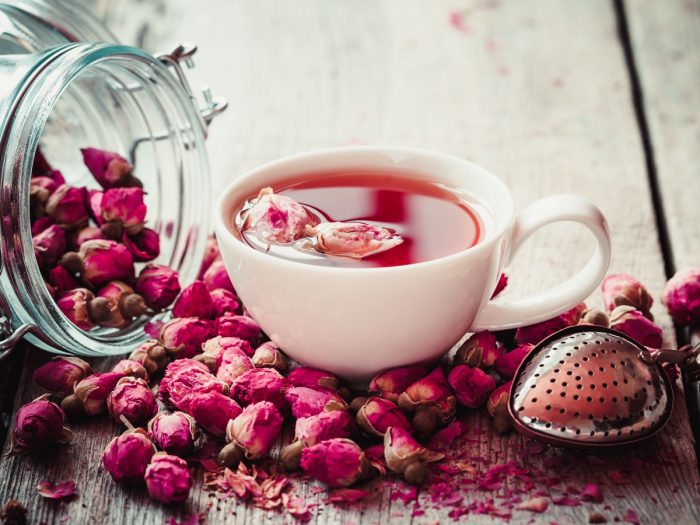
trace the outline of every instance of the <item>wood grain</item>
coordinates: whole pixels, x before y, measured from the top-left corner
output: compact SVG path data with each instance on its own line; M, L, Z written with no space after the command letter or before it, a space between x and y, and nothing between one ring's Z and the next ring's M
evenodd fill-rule
M305 149L352 143L389 143L440 149L482 163L509 183L520 207L550 193L578 193L596 202L608 216L613 236L613 270L636 274L657 298L665 280L627 71L617 37L615 13L607 0L506 2L488 1L421 2L416 0L294 2L201 0L95 2L95 6L121 40L155 51L187 39L200 45L193 85L210 84L216 94L228 97L231 108L212 128L209 144L215 193L239 173L262 162ZM577 489L589 481L603 484L605 504L552 505L538 522L585 523L591 510L599 510L612 522L634 508L642 523L694 523L700 521L697 465L682 395L678 401L670 427L648 445L626 452L590 456L548 449L537 453L523 453L532 443L517 435L495 436L487 416L477 411L466 415L468 431L462 452L483 457L485 463L475 462L476 474L464 474L454 482L460 486L495 464L512 460L531 469L545 468ZM216 503L199 485L183 507L166 508L149 500L142 489L125 489L113 483L99 465L99 452L119 430L104 417L75 426L76 444L60 451L5 460L0 467L0 501L15 496L31 509L32 522L58 523L64 515L79 523L163 524L171 516L182 518L194 512L205 512L209 523L289 522L289 518L268 514L232 500ZM536 235L519 256L513 269L511 295L522 294L555 284L583 264L593 243L564 224ZM412 516L413 506L391 498L391 489L378 490L367 503L347 509L322 503L328 494L313 482L304 488L307 501L319 503L313 523L429 523L450 521L450 507L425 505L426 515ZM42 479L77 479L82 494L75 502L55 505L40 501L33 487ZM41 356L29 355L15 407L36 395L28 376ZM484 502L495 495L463 485L464 502ZM655 304L654 312L673 344L668 316ZM631 483L620 487L610 478L610 471L626 471ZM513 510L513 523L529 523L533 515ZM467 518L475 523L492 523L491 516L471 514ZM522 486L509 477L508 488Z

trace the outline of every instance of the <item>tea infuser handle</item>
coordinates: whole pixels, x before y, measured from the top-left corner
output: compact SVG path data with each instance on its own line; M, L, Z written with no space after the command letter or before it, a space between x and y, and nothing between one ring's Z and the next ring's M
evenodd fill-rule
M524 209L516 218L511 232L510 247L505 266L509 265L521 246L535 231L551 223L566 221L577 222L587 227L593 234L597 243L595 251L584 267L576 274L557 286L533 296L508 302L498 298L488 302L479 313L471 329L472 331L509 329L532 324L550 319L573 307L591 294L603 279L609 266L611 255L611 245L609 232L606 220L600 209L584 198L572 195L554 195L539 200Z

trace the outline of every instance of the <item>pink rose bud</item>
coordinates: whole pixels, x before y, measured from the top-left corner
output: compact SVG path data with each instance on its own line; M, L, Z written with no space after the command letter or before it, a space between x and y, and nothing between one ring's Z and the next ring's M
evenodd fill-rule
M192 395L189 405L190 414L202 428L211 434L217 437L225 437L228 421L235 419L242 411L241 407L232 399L218 392L205 392Z
M52 218L47 216L43 216L35 220L32 224L31 230L32 236L35 236L47 229L47 228L55 223Z
M247 352L238 346L230 346L218 354L215 362L216 376L218 379L229 385L233 384L234 380L249 370L253 369L254 365L250 357L248 357ZM237 338L221 338L224 339L235 339L247 344L247 341L240 340Z
M162 452L158 452L152 458L150 463L146 469L145 476L147 491L150 497L156 500L166 503L182 502L188 498L193 482L186 461L178 457Z
M226 314L236 314L240 309L241 305L236 295L228 290L222 289L215 289L211 291L210 295L212 303L213 313L213 317L217 318L225 315Z
M216 259L209 267L204 274L202 278L210 291L221 288L229 291L235 294L235 290L228 274L224 263L222 259Z
M623 333L634 339L643 345L652 348L661 348L663 341L663 330L652 321L647 318L639 311L630 306L618 306L610 313L610 327Z
M412 433L413 428L399 407L394 403L388 400L376 397L372 397L367 400L357 413L356 420L358 425L368 434L383 437L389 427L401 427Z
M206 319L212 317L213 311L213 307L211 295L203 281L195 281L183 290L173 306L173 317L196 317Z
M680 325L689 325L693 326L700 325L700 268L690 268L678 272L667 282L663 295L662 301L675 322Z
M561 316L567 324L567 326L571 326L575 325L579 323L583 315L588 309L587 305L583 302L576 305L570 309L561 314Z
M47 201L45 210L47 214L52 217L57 225L65 229L70 230L86 226L88 222L88 213L86 209L85 203L87 196L87 190L84 188L78 188L63 184L56 189L51 195Z
M290 197L273 193L272 188L262 188L257 198L253 202L253 206L245 212L242 230L253 230L262 243L289 243L306 236L306 225L312 226L318 222L302 205Z
M103 223L102 216L102 210L101 205L104 192L96 190L88 190L87 194L86 203L89 216L99 227L100 233L102 235L101 227Z
M583 314L578 324L598 325L597 326L609 327L609 317L607 313L597 309L587 309Z
M141 295L148 306L157 311L163 310L173 302L180 292L180 286L177 272L166 266L162 265L149 264L143 268L136 283L135 291Z
M228 445L222 449L219 458L222 464L231 467L236 465L244 455L248 460L256 460L268 456L271 448L280 435L282 429L283 417L273 403L265 401L259 401L245 408L238 417L228 423L226 434Z
M327 390L316 390L305 387L291 387L285 391L285 398L291 407L292 415L296 418L309 417L324 412L335 410L348 410L348 405L344 400L334 392Z
M156 258L160 255L160 236L155 230L144 227L140 232L134 235L129 235L128 231L123 232L121 241L131 253L135 261L140 262L145 262L150 261Z
M50 395L46 394L29 403L21 406L17 412L11 436L11 455L17 455L24 454L33 449L42 448L53 443L69 443L73 437L71 431L64 426L65 418L64 411L55 403L48 401Z
M63 293L80 287L80 284L72 274L62 266L59 265L53 268L49 272L48 279L58 293Z
M143 229L147 208L144 202L144 191L138 187L129 187L127 188L114 188L106 190L102 197L101 203L102 221L103 221L102 228L103 234L107 234L105 228L108 228L116 234L110 238L120 239L124 231L129 235L136 235Z
M500 376L506 379L512 379L521 363L533 348L533 345L529 344L521 344L511 351L507 352L497 359L493 367Z
M138 180L132 175L133 166L123 157L119 154L94 148L86 148L81 150L84 163L98 183L105 189L117 187L137 185L139 184Z
M140 363L145 369L149 376L150 376L165 369L168 361L167 353L159 341L152 339L143 343L133 351L128 360ZM148 380L147 376L141 378Z
M40 176L38 177L33 177L30 181L30 208L32 217L39 217L43 215L46 202L48 201L50 195L58 188L60 184L50 177Z
M202 279L205 273L214 261L220 258L221 256L220 252L216 238L213 235L208 237L205 247L205 250L202 261L199 271L198 278Z
M515 334L515 342L520 345L525 344L537 344L548 336L570 325L567 317L562 314L552 319L531 325L518 328Z
M142 379L131 377L123 377L117 384L114 389L107 398L107 407L110 414L116 422L122 422L122 417L134 426L139 426L144 424L154 416L158 411L158 407L154 396L149 388L147 383Z
M88 304L94 299L94 295L88 290L84 288L77 288L58 295L56 301L56 305L61 311L74 325L83 330L88 331L96 325L89 316Z
M238 337L247 340L253 345L257 344L261 335L261 330L257 323L250 317L243 315L235 315L227 314L216 319L215 322L214 330L218 335L228 337Z
M601 289L605 306L609 312L620 305L630 306L643 312L649 312L653 303L653 298L642 284L635 278L627 274L614 274L606 277L601 284Z
M508 278L506 274L505 273L501 273L495 289L491 297L492 299L494 298L502 292L506 287L508 283Z
M149 381L149 376L148 372L144 366L143 363L132 359L123 359L112 367L112 372L124 374L122 375L126 376L141 379L148 383Z
M131 282L134 277L133 259L129 251L123 245L110 240L94 240L83 243L78 252L67 252L60 262L70 270L78 269L82 276L83 281L95 288L102 286L112 281L118 281Z
M63 400L61 404L62 409L72 418L97 415L105 410L107 398L114 389L119 381L125 376L120 373L109 372L93 374L87 377L76 384L74 388L74 393Z
M456 354L454 360L454 364L464 364L473 367L477 367L485 370L493 366L494 362L502 355L503 350L493 334L488 331L483 331L472 335L467 341L461 345Z
M41 388L51 393L60 397L65 397L73 392L74 385L88 375L92 374L92 369L88 363L76 357L58 356L34 370L32 378L35 383Z
M284 412L287 410L287 403L283 392L288 385L286 379L274 369L266 368L254 368L245 372L233 380L231 384L230 393L231 397L241 406L246 407L251 404L263 401L268 401L273 403L279 411Z
M273 368L283 374L288 370L288 361L286 356L276 344L270 341L268 341L257 348L252 358L252 361L255 367L262 368Z
M429 368L424 364L420 363L411 365L389 369L382 372L377 375L370 381L369 388L369 393L376 393L387 399L396 403L399 397L410 385L423 378L428 374Z
M52 170L52 168L48 162L39 148L38 147L34 154L34 159L32 167L32 177L39 176L43 175Z
M144 300L140 295L134 293L134 291L131 287L120 281L112 281L99 290L97 295L97 299L91 303L90 314L92 318L100 325L106 327L123 328L130 325L133 319L140 316L146 312L146 306Z
M335 391L339 389L340 383L339 379L334 375L328 372L321 370L302 366L294 369L288 374L287 379L292 386L299 387L306 387L316 389L323 388Z
M322 412L316 415L297 419L295 427L295 440L284 448L280 454L280 458L286 470L294 471L299 469L302 449L330 439L339 438L349 438L353 429L353 418L348 412L336 410L328 412Z
M479 368L472 368L466 365L458 365L451 370L448 377L448 382L454 391L459 403L468 408L476 408L485 404L489 397L496 387L496 382L491 376Z
M300 465L303 471L331 487L347 487L359 480L368 469L368 463L361 448L350 439L342 438L336 438L318 443L303 450L301 456Z
M156 452L154 445L144 430L140 429L127 431L111 440L102 454L102 463L115 482L133 484L142 482L148 465Z
M210 337L212 329L212 325L211 321L200 319L193 317L186 318L176 318L169 321L161 328L160 337L159 339L170 356L176 358L190 358L200 352L203 343Z
M501 385L495 390L490 395L486 405L488 413L494 418L494 425L498 433L506 433L512 426L512 419L508 410L508 401L512 384L512 379Z
M412 436L409 431L401 427L391 427L386 432L384 438L385 457L388 468L392 471L401 474L408 483L420 483L424 480L426 473L426 463L438 461L444 457L443 453L434 452L421 446Z
M234 349L251 358L254 354L254 350L248 341L237 337L228 337L216 336L206 341L202 348L205 353L208 353L216 357L216 369L226 362L225 352L231 349Z
M227 385L217 379L212 375L204 364L190 359L180 359L170 363L166 368L164 376L159 385L159 397L165 403L189 414L191 398L195 394L206 392L217 392L226 394L228 390Z
M412 384L399 396L398 403L404 410L413 413L412 424L420 436L428 437L434 433L441 424L446 424L454 418L456 407L456 399L448 384L443 371L438 367L425 377Z
M315 247L318 251L330 255L355 258L359 259L380 253L399 245L403 242L403 238L387 228L359 222L332 222L321 224L315 228L309 228L308 233L315 236Z
M101 229L93 226L86 226L78 231L76 234L73 242L76 248L80 248L81 245L88 241L94 240L98 240L103 239Z
M55 224L48 226L44 231L32 237L32 243L39 266L44 269L48 269L55 265L66 250L66 236L64 230Z
M194 450L195 444L199 436L199 431L193 418L187 414L178 411L171 413L158 413L148 424L148 430L151 438L158 449L177 456L188 456Z

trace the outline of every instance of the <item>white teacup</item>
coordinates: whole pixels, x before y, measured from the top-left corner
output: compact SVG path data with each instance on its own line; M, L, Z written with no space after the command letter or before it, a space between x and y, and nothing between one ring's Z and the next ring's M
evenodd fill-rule
M502 181L485 169L463 159L435 152L408 148L359 146L313 151L274 161L249 171L227 187L216 206L215 229L221 252L234 286L251 315L274 342L299 363L333 372L356 384L385 369L439 358L467 332L513 328L552 318L582 301L597 287L608 269L611 251L607 222L599 209L583 198L571 195L556 195L540 199L515 216L511 193ZM268 185L273 187L299 174L346 169L406 170L409 176L434 181L473 194L488 211L492 220L479 244L447 257L409 265L383 268L345 268L318 266L267 255L248 246L233 234L233 208ZM532 297L514 301L490 300L499 276L524 241L538 228L557 221L577 221L589 228L597 240L597 249L584 268L564 283Z

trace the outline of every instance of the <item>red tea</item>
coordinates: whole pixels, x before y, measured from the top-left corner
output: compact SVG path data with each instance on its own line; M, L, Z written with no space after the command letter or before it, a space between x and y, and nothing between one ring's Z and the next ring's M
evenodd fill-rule
M479 242L483 234L483 222L473 208L480 207L477 202L440 184L410 178L398 172L382 171L349 171L343 172L306 174L273 188L275 193L287 196L300 203L322 222L358 222L390 229L404 241L384 251L361 258L333 256L306 249L299 241L286 245L262 242L253 232L244 232L240 237L251 246L271 255L317 265L345 267L391 267L423 262L447 256L470 248Z

